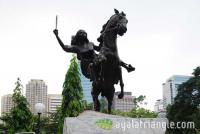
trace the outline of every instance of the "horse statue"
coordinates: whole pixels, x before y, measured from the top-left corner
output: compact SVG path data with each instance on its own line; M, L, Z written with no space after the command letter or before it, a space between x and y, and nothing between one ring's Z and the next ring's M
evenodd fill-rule
M108 102L108 112L110 115L111 111L111 108L115 90L114 84L116 84L120 81L121 92L118 96L119 99L123 98L124 94L124 85L123 81L122 76L121 66L128 65L126 64L120 60L118 52L117 43L117 37L118 35L123 36L125 32L126 33L127 29L127 25L128 21L124 12L119 13L119 11L115 9L114 8L115 14L110 17L106 24L104 24L102 29L101 34L98 40L100 43L100 51L99 55L105 59L101 64L100 75L100 79L96 81L93 82L92 97L93 97L94 107L95 111L100 111L100 103L98 99L100 92L102 96L105 96ZM134 68L130 68L133 69L130 71L134 71Z
M98 40L100 42L99 46L94 45L94 43L90 42L87 37L87 33L83 30L78 30L76 35L72 36L71 45L64 45L58 34L57 23L57 16L56 19L56 29L53 31L60 45L64 51L71 53L76 53L79 61L80 59L81 70L84 76L92 81L92 91L91 93L93 98L94 106L95 111L100 111L100 103L98 99L100 92L102 96L105 96L108 102L108 113L111 113L111 108L115 90L114 85L120 82L121 91L117 98L123 98L124 94L124 85L123 81L122 76L121 66L125 68L129 72L133 71L136 69L130 65L125 63L119 58L117 46L117 35L122 36L127 30L127 26L128 21L124 12L119 13L119 11L115 9L115 14L110 17L106 24L104 24L102 29L101 34ZM99 51L99 54L98 54L94 51Z

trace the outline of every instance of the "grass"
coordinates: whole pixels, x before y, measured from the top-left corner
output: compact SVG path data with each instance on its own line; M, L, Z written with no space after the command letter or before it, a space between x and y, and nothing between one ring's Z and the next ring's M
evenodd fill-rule
M107 130L111 130L112 128L112 123L113 125L112 120L108 119L100 119L102 120L97 120L95 123L97 126L103 129Z

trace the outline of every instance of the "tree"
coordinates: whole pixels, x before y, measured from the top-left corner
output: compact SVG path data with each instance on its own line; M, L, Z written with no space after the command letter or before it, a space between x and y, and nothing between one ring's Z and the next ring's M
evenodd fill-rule
M27 131L31 131L33 126L33 116L29 108L29 105L26 99L23 95L22 93L23 87L19 78L18 77L16 84L15 82L16 88L15 86L14 92L12 96L12 98L14 106L11 108L10 113L8 113L2 116L2 119L5 123L6 128L7 126L8 132L9 134L13 134L14 132Z
M2 123L0 123L0 133L2 134L6 134L7 133L7 129L5 125ZM1 120L0 119L0 121L1 121Z
M139 107L142 105L146 105L147 103L143 101L147 98L146 97L145 95L141 95L135 98L134 99L133 101L136 107L131 110L132 111L126 112L125 112L117 110L113 110L112 113L112 114L117 115L128 117L135 118L156 118L157 116L158 115L154 112L144 108Z
M135 100L133 100L136 107L137 108L141 107L139 106L145 104L146 105L146 103L144 103L144 101L146 98L146 96L145 95L141 95L135 98L133 99Z
M93 110L93 105L94 105L92 101L91 103L87 104L86 105L85 111L86 110Z
M187 81L182 84L178 87L178 93L176 97L175 96L174 104L168 106L167 109L167 117L169 121L178 122L194 122L195 124L195 128L193 129L167 129L167 133L170 134L185 134L183 133L192 134L196 134L200 133L200 120L199 122L200 114L200 107L199 109L200 103L200 67L197 67L192 74L195 75L192 77Z
M79 115L84 109L83 98L83 94L80 77L78 65L75 56L73 56L72 60L71 58L71 63L69 68L66 74L65 79L63 86L62 97L63 95L62 103L60 111L60 116L58 130L59 128L59 133L62 133L63 129L64 118L67 117L75 117Z
M60 112L60 107L58 107L56 112L55 113L51 113L49 117L50 118L50 122L46 128L46 130L49 130L49 132L45 131L48 133L52 132L50 133L53 134L57 134L58 130L58 126L59 124L58 123L61 115Z
M154 112L143 108L136 108L138 109L133 109L129 112L125 112L119 111L117 110L116 112L116 110L112 112L112 114L117 115L128 117L135 118L156 118L157 116L158 115Z
M154 112L147 109L142 108L138 108L136 109L132 109L130 113L130 117L135 118L156 118L157 116L158 115Z
M196 67L198 68L194 69L194 72L192 74L196 77L200 76L200 67Z
M43 133L48 134L58 134L58 124L60 117L61 113L60 115L60 107L57 107L57 108L56 112L48 112L48 116L46 117L42 117L40 120L40 132L43 134ZM37 125L38 120L38 116L36 114L34 117L35 126L34 124L34 131L37 131L38 127L37 129L38 125L37 127L38 123Z

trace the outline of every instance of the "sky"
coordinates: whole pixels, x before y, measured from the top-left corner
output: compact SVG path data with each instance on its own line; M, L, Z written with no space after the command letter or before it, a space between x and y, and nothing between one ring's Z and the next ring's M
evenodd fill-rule
M125 91L131 91L134 96L146 95L148 103L146 107L153 110L153 106L156 100L162 98L162 85L167 79L173 75L191 75L193 69L200 65L200 24L200 0L120 0L75 0L71 1L67 0L17 0L0 0L0 91L0 96L11 93L15 87L15 83L19 76L25 89L25 85L32 79L43 79L48 86L48 93L60 94L62 91L62 86L72 55L63 51L59 45L53 33L55 26L55 19L58 14L58 25L59 35L65 44L70 44L71 38L79 29L84 29L88 34L88 39L98 45L97 38L99 37L102 25L108 20L110 16L114 14L114 8L125 12L127 16L128 22L127 26L128 30L124 36L118 38L119 57L125 62L131 64L137 69L134 72L128 73L123 68L123 76L125 87ZM119 85L116 85L116 91L119 91Z

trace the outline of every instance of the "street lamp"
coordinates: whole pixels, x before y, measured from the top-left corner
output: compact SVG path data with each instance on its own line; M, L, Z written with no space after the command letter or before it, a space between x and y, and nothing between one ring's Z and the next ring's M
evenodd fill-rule
M36 134L40 134L40 118L41 114L45 111L45 105L42 103L39 103L35 104L35 111L38 115L38 122L37 127L38 125L37 130Z

